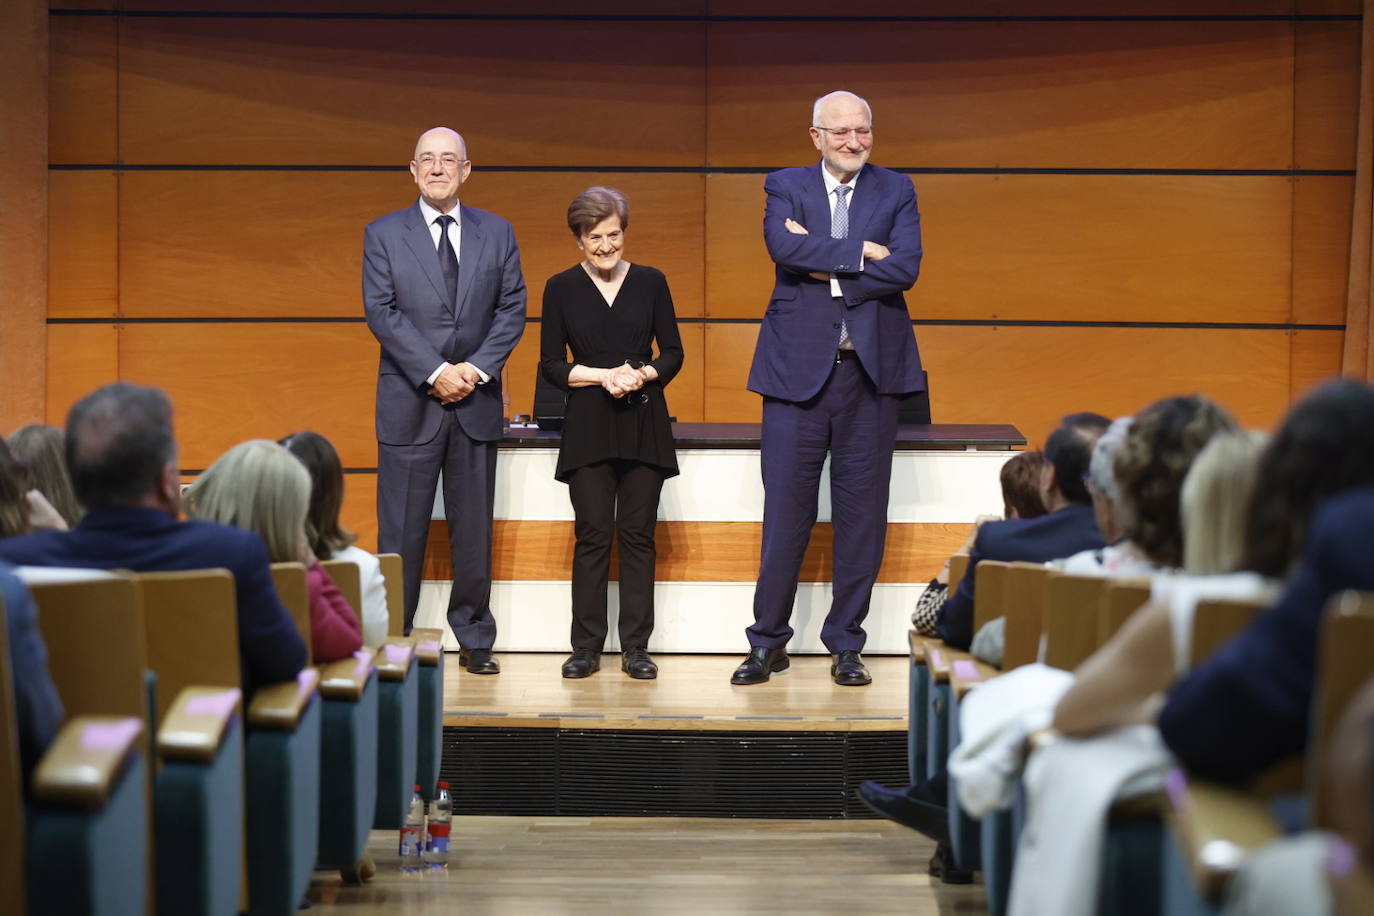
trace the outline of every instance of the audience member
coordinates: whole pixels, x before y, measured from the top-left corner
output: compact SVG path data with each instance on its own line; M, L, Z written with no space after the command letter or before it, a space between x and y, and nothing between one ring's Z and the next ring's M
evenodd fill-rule
M279 601L270 574L269 559L261 538L220 524L178 521L180 490L170 402L162 391L121 382L100 388L77 403L68 415L65 449L76 495L88 512L71 532L46 531L0 540L0 559L18 565L53 566L161 571L224 567L235 579L243 686L246 697L258 686L295 677L305 662L305 647L288 612Z
M63 707L48 670L46 648L38 625L36 608L26 588L7 563L0 562L0 595L5 615L20 756L24 785L28 786L30 776L39 759L56 734L64 716Z
M336 450L327 438L315 432L305 431L292 434L279 442L302 463L310 475L311 495L306 521L306 531L310 548L319 559L349 561L359 566L362 597L360 613L364 646L375 647L385 641L389 623L386 584L376 556L356 546L357 535L347 531L340 524L340 514L344 497L344 487L342 466Z
M20 428L8 437L7 443L15 458L27 466L32 477L34 487L60 515L68 528L78 524L83 511L75 496L65 457L64 435L59 428L43 424L31 424Z
M1110 423L1106 418L1095 414L1073 414L1049 435L1044 451L1045 462L1040 474L1039 489L1047 514L1034 519L1011 519L987 522L979 528L969 552L968 570L960 583L939 610L936 630L947 645L967 650L973 637L974 582L977 564L982 560L1045 562L1103 546L1083 479L1097 439Z
M0 439L0 538L7 538L26 533L30 530L29 509L26 500L26 495L30 489L30 476L26 467L15 460L4 441Z
M1043 453L1039 451L1023 451L1015 454L1002 465L999 477L1004 506L1004 519L1027 519L1039 517L1046 514L1039 490L1039 475L1044 463ZM940 608L948 596L949 578L951 562L947 560L935 578L930 581L918 601L912 617L913 626L922 636L937 637L936 625ZM976 520L966 540L955 553L967 555L972 548L980 528L985 522L1001 520L994 516L983 516Z
M1243 569L1245 562L1245 534L1249 500L1254 491L1260 456L1268 444L1269 436L1258 431L1217 434L1197 457L1185 480L1181 493L1180 515L1184 534L1184 570L1191 575L1220 575Z
M185 491L186 509L190 517L231 525L258 534L266 543L272 562L299 562L306 566L311 626L310 641L312 658L317 664L348 657L362 646L361 631L357 616L307 543L306 520L311 493L309 472L284 447L266 440L251 440L235 446L219 458Z

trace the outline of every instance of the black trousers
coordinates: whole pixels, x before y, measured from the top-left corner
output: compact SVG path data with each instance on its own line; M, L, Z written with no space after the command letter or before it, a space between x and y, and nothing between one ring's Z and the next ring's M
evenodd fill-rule
M621 649L646 648L654 625L655 533L657 509L664 476L660 469L633 461L611 460L577 469L569 477L570 498L574 507L576 543L573 562L571 648L601 652L607 633L607 587L612 539L619 534L619 632Z

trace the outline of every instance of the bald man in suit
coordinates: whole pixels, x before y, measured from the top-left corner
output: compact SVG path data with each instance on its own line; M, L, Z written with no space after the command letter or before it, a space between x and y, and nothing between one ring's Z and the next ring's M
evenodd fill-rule
M503 435L502 369L524 330L527 293L511 224L492 214L459 204L459 191L472 169L463 137L449 128L438 127L421 134L409 167L421 195L415 204L377 219L364 230L363 282L365 319L381 346L377 398L379 550L401 553L405 571L405 630L410 632L416 611L434 495L441 470L453 574L447 617L461 648L460 663L472 674L498 674L500 664L490 655L497 631L490 606L492 524L498 439Z

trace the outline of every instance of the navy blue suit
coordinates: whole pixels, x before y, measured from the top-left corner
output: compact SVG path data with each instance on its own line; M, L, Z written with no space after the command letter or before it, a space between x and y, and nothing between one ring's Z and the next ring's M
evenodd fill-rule
M293 679L306 663L305 647L288 611L281 604L271 577L269 556L261 538L256 534L220 524L202 521L180 522L157 508L123 508L89 511L71 532L41 531L0 541L0 559L17 565L131 570L140 573L226 567L233 575L236 589L239 646L245 697L250 697L256 686Z
M973 636L975 588L974 582L977 564L984 559L1009 562L1018 561L1040 563L1068 557L1081 551L1100 548L1105 545L1090 506L1072 504L1052 513L1029 519L1010 519L985 523L980 527L970 552L967 570L956 591L948 597L938 612L937 631L946 644L959 649L969 649Z
M819 164L773 172L765 181L764 239L776 269L775 285L760 331L747 386L764 397L761 458L765 500L760 569L754 604L755 624L746 630L752 647L784 647L794 633L789 624L802 560L816 517L821 468L829 452L834 536L833 602L820 635L830 652L862 649L866 637L862 627L884 549L888 495L899 396L922 388L921 365L903 293L916 283L922 254L919 216L914 188L906 176L869 164L858 173L849 205L848 235L841 239L830 238L831 210ZM892 253L886 259L864 262L862 252L865 240L885 245ZM854 347L855 359L836 360L842 319ZM836 275L843 295L833 298L830 282L811 277L812 271ZM793 219L808 229L805 235L788 232L784 221Z
M5 612L21 764L25 787L33 769L56 734L64 717L64 710L47 666L47 652L37 620L37 610L25 586L6 564L0 562L0 592Z
M1276 605L1260 614L1251 625L1188 674L1173 688L1158 721L1165 743L1188 769L1209 778L1238 783L1286 758L1303 753L1307 747L1314 688L1316 681L1319 632L1327 601L1342 590L1374 591L1374 488L1365 487L1332 497L1313 515L1302 562L1289 581Z
M418 203L381 217L365 229L362 283L366 321L381 346L375 417L378 442L379 551L401 553L405 572L405 626L410 630L417 605L436 486L442 469L453 573L448 618L456 637L465 648L491 648L495 637L495 622L490 609L491 537L496 465L496 442L503 434L502 370L525 328L526 290L513 230L505 219L462 205L456 211L461 229L456 301L449 300L434 240ZM447 406L427 393L429 376L443 363L469 362L491 377L461 400Z

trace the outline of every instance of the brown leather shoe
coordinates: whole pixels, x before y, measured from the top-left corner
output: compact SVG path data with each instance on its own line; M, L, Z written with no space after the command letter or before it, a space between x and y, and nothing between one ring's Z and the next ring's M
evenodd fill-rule
M474 649L468 650L464 649L459 652L459 662L469 673L478 674L498 674L500 670L499 662L491 656L491 649Z

